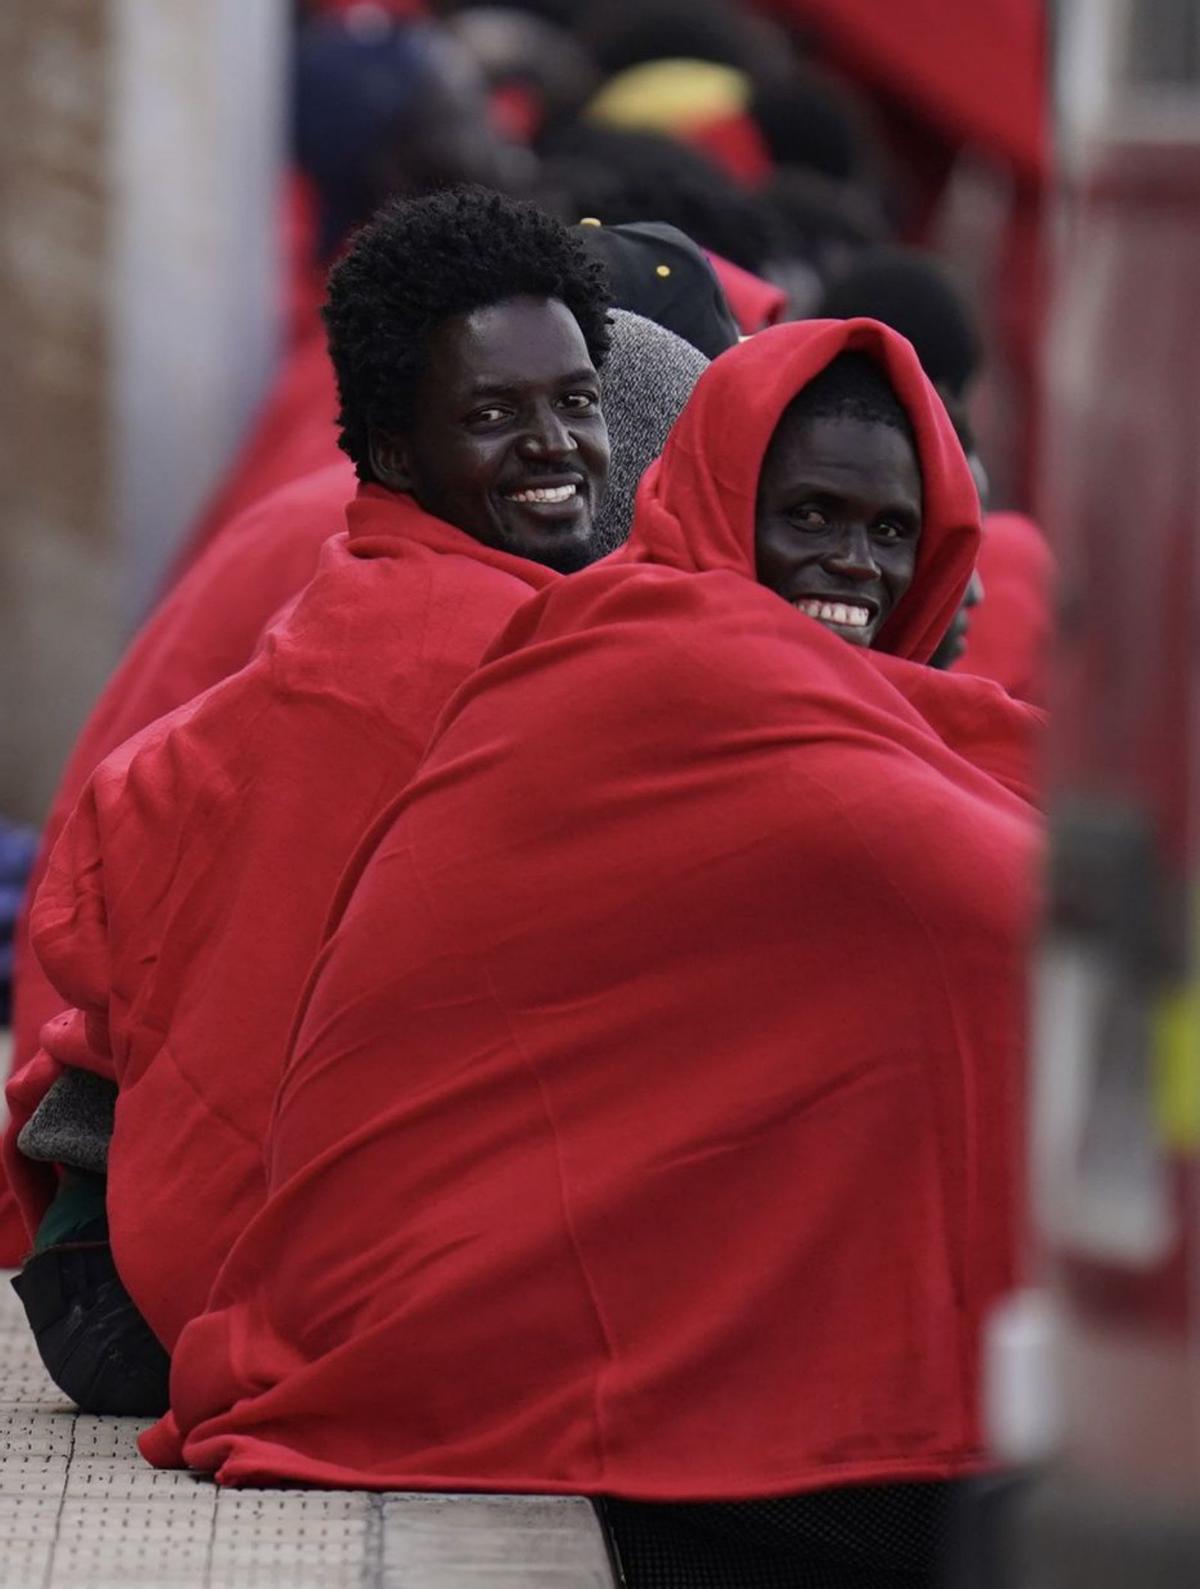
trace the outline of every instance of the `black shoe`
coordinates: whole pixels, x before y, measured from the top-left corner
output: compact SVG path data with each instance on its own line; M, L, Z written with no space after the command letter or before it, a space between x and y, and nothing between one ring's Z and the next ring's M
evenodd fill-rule
M29 1259L12 1283L23 1304L43 1362L55 1384L85 1413L159 1417L167 1410L170 1358L141 1316L119 1278L108 1241L80 1241L53 1246Z

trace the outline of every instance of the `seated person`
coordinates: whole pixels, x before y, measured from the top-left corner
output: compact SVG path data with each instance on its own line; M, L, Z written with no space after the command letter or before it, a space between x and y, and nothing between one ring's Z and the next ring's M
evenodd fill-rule
M58 838L92 772L106 756L147 725L247 664L265 627L312 578L323 544L345 524L345 505L355 486L353 463L336 449L336 430L329 419L330 449L341 460L279 488L238 516L187 572L136 636L85 724L65 769L41 838L26 900L31 900ZM612 456L608 485L596 516L598 552L606 552L623 543L629 532L636 486L645 467L656 455L707 359L664 326L663 301L646 304L663 316L656 324L618 308L611 315L611 350L600 372L602 405L609 432ZM13 1073L38 1051L42 1026L66 1007L29 948L27 910L15 933ZM697 298L697 315L706 309L700 292L664 305L678 320Z
M295 1026L268 1139L269 1194L175 1349L171 1414L141 1440L152 1462L203 1469L223 1483L585 1493L604 1505L630 1586L804 1584L910 1589L931 1584L950 1483L980 1465L979 1325L1015 1276L1025 966L1039 830L1029 791L1038 715L989 682L926 668L971 576L980 533L977 495L950 421L908 343L874 321L775 327L721 356L704 375L639 493L633 536L622 552L525 604L448 707L418 773L348 869Z
M443 704L523 600L599 554L598 518L610 459L597 370L609 348L608 288L577 237L537 209L476 189L391 205L363 232L331 276L326 318L341 402L341 439L362 484L346 511L347 532L327 542L312 581L245 668L129 740L93 773L55 851L32 917L33 948L70 1011L46 1025L43 1049L11 1083L6 1166L33 1230L46 1217L35 1256L16 1280L51 1375L87 1411L156 1412L165 1405L166 1355L183 1323L202 1306L222 1257L263 1194L262 1144L291 1016L341 870L371 820L409 778ZM21 1153L16 1138L65 1065L119 1085L105 1189L85 1162L52 1208L54 1169ZM121 1285L137 1309L121 1310Z

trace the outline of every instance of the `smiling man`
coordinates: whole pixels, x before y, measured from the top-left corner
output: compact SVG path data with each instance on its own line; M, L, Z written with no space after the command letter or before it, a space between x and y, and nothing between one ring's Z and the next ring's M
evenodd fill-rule
M599 404L599 380L576 319L563 303L543 298L520 297L450 319L430 337L428 396L406 431L370 436L371 475L390 489L411 494L426 510L466 531L484 544L535 560L566 574L592 561L595 508L607 472L608 446Z
M603 320L584 312L563 283L533 255L526 261L527 283L512 275L499 297L496 248L479 236L453 262L454 275L446 280L447 248L434 242L403 272L397 272L397 249L410 250L404 232L412 206L389 211L360 235L352 252L334 271L325 316L342 399L340 445L353 458L360 481L403 495L485 545L567 573L595 558L595 521L607 475L609 446L600 407L598 363L607 345ZM446 206L485 202L462 195L426 202Z
M922 517L922 483L911 422L879 364L864 354L849 352L835 360L791 403L771 439L759 478L756 519L756 555L759 581L855 646L871 647L884 623L911 586L915 572Z
M325 544L314 580L267 632L250 665L130 739L94 772L56 849L32 917L33 948L70 1011L44 1028L44 1047L9 1087L13 1113L5 1158L35 1239L35 1255L16 1281L51 1375L86 1411L154 1413L165 1407L167 1354L184 1322L202 1306L221 1261L263 1196L263 1142L292 1014L343 868L370 823L406 785L440 710L508 619L535 592L596 557L609 453L597 371L609 348L608 289L577 236L535 208L478 189L393 205L360 233L331 277L326 319L340 396L340 441L362 481L341 533ZM117 1084L116 1117L106 1158L70 1157L48 1116L64 1075L85 1070ZM59 1188L51 1160L71 1164Z

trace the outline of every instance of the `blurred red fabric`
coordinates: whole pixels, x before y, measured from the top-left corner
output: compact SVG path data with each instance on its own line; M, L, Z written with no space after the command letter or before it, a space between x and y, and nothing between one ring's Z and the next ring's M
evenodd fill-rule
M751 335L782 320L787 306L787 296L783 289L710 251L705 252L719 280L739 329L743 336Z
M1047 706L1053 615L1054 558L1044 537L1033 521L1018 513L987 514L977 566L984 588L984 599L972 615L965 653L953 671L980 675L1001 684L1011 696L1037 706Z
M996 156L1023 178L1040 181L1045 173L1048 149L1047 30L1044 5L1038 0L970 0L969 4L947 5L944 0L906 0L900 5L881 5L878 0L768 0L768 8L816 30L830 57L864 83L879 88L932 124L952 143L974 145Z

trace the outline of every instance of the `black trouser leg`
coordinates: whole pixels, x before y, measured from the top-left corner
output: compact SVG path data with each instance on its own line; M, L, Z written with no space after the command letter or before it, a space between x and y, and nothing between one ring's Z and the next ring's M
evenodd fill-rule
M940 1582L953 1484L918 1483L847 1487L767 1499L730 1502L651 1503L604 1497L596 1505L625 1589L932 1589Z
M168 1407L169 1356L136 1309L119 1277L108 1241L80 1241L53 1246L31 1258L12 1283L23 1304L43 1362L55 1384L86 1413L161 1416Z

